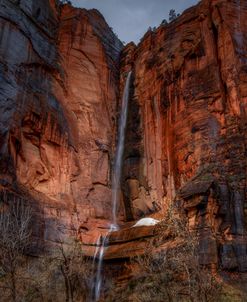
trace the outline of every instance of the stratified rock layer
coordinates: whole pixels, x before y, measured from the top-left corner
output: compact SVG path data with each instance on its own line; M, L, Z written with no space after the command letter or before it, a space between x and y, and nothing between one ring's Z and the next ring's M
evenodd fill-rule
M124 209L119 210L119 221L128 220L132 221L154 213L154 218L161 218L170 202L176 202L187 214L191 228L197 228L200 234L201 260L202 264L219 265L224 269L247 271L246 226L247 209L246 196L246 129L247 83L247 5L242 1L204 0L171 23L147 32L137 47L131 42L122 51L120 69L118 65L122 45L97 10L76 9L69 5L60 6L56 0L0 0L0 186L3 198L10 200L17 196L30 200L35 212L33 235L35 248L60 241L63 235L70 232L78 233L90 255L94 253L94 245L100 235L106 233L111 219L111 165L122 94L128 70L133 69L133 78L130 90L130 99L122 187L122 198ZM127 226L111 236L107 257L112 260L131 256L144 250L147 242L154 235L151 228L132 229Z
M131 118L127 137L123 189L125 193L125 205L127 214L136 218L166 208L169 200L177 200L188 214L190 227L199 227L201 242L201 261L205 264L220 264L225 269L247 270L246 229L247 212L246 193L246 132L247 86L246 53L247 37L247 5L242 1L202 1L197 6L187 10L183 15L169 24L147 32L137 47L132 44L127 45L123 52L121 63L121 74L123 79L127 71L132 68L134 72L133 90L130 104Z
M100 218L109 219L111 215L110 165L114 138L116 104L118 96L118 60L122 45L108 26L98 11L94 10L75 9L69 5L60 6L56 1L33 0L19 1L2 0L0 6L0 78L0 138L0 167L1 171L0 180L3 189L34 199L39 206L35 214L40 225L34 235L41 241L53 242L61 239L62 234L72 230L77 231L79 225L91 218Z

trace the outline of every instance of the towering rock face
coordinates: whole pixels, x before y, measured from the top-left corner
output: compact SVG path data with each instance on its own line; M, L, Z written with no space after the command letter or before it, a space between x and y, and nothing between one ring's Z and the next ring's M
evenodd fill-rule
M246 143L247 70L245 66L247 49L247 5L242 1L204 0L171 23L146 33L138 46L131 43L122 50L120 70L118 64L122 45L105 22L104 18L95 10L76 9L68 5L60 6L56 0L1 0L0 9L0 188L6 198L12 199L14 194L30 201L35 208L35 221L33 235L41 245L58 241L65 232L82 230L82 241L90 245L96 241L100 230L106 226L111 217L111 193L110 174L120 100L128 71L133 69L133 79L131 89L122 188L125 220L132 220L154 213L163 213L171 202L175 202L187 213L190 227L199 227L201 249L201 263L219 265L225 269L246 271L246 220L247 215L246 192ZM128 231L128 225L112 238L113 248L109 250L109 259L132 255L132 249L143 250L146 245L134 246L133 242L154 236L152 229L138 229ZM119 250L124 244L126 249Z
M123 52L121 63L122 79L131 67L134 71L133 93L130 106L131 120L126 147L123 184L126 212L129 216L137 218L143 215L165 209L171 200L176 201L187 213L191 227L199 226L201 251L201 261L205 264L218 264L218 253L222 268L247 270L246 231L245 226L247 218L246 187L246 146L247 72L245 67L246 61L247 5L242 1L217 1L203 1L166 26L160 26L157 30L147 32L137 47L132 44L127 45Z
M101 15L95 10L90 11L74 9L70 6L65 6L62 10L60 23L59 40L59 52L62 57L62 65L66 73L65 80L66 93L60 97L66 109L70 115L69 120L72 127L73 147L76 154L76 164L75 179L70 182L70 192L77 204L78 214L81 220L90 217L110 219L111 215L110 163L112 158L112 148L115 138L115 117L116 105L118 97L118 59L122 44L111 31Z
M79 225L91 218L109 218L111 214L109 207L111 201L110 174L111 149L113 144L115 123L115 110L118 93L118 59L122 45L106 23L103 17L95 10L88 11L60 5L54 0L16 1L2 0L0 6L0 79L0 149L1 189L33 199L37 209L36 213L38 224L34 236L38 236L38 241L43 240L51 242L59 240L57 229L77 230Z

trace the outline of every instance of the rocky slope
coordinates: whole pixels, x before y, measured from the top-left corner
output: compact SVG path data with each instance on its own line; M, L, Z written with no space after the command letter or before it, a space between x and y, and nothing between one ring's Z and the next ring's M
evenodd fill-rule
M34 245L36 251L38 246L59 241L63 235L69 232L79 233L88 253L93 255L98 236L108 227L111 216L111 168L119 107L127 72L133 69L122 185L122 205L119 214L119 222L131 221L150 215L161 218L171 201L176 203L187 213L191 227L198 227L200 234L201 262L229 270L247 271L246 221L247 214L246 191L246 137L247 72L246 68L247 6L243 1L204 0L171 23L147 32L137 47L133 42L124 48L97 10L76 9L68 5L61 6L54 0L16 1L2 0L0 4L0 167L0 183L4 198L11 199L14 194L30 201L35 208L35 221L33 234L37 241ZM146 241L154 235L153 229L144 227L131 229L132 222L111 237L107 258L112 259L130 256L145 248Z

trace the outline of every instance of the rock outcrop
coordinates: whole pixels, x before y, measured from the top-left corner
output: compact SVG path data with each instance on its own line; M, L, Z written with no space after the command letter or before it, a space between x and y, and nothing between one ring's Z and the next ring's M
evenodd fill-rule
M134 71L134 79L131 103L130 123L127 135L124 178L122 186L125 193L125 206L130 217L138 218L166 208L169 200L176 200L187 213L190 226L199 228L201 240L201 261L205 264L219 264L225 269L247 270L246 222L247 214L246 191L246 119L247 98L246 83L247 74L245 66L246 59L247 5L241 1L218 1L201 1L198 5L187 10L179 18L167 25L162 25L156 30L147 32L137 47L131 43L125 47L121 60L121 74L124 75L131 67Z

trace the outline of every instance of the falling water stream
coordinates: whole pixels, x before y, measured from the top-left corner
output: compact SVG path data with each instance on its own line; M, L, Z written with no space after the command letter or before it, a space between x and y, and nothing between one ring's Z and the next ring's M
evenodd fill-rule
M125 134L126 127L127 121L128 109L129 93L131 77L132 72L130 71L128 74L125 85L122 101L122 105L120 121L119 126L118 137L118 141L116 151L116 155L114 165L112 183L112 222L113 228L118 229L117 220L117 211L119 203L119 197L120 183L122 172L122 162L124 150Z
M97 268L96 273L96 277L94 287L95 285L94 292L94 300L97 301L99 300L100 296L101 287L102 283L102 269L104 254L106 246L107 247L109 235L111 231L110 229L109 233L104 236L100 247L98 258ZM97 257L97 254L94 256ZM98 249L98 247L95 248Z
M120 191L120 184L122 172L122 165L124 149L125 137L125 133L127 121L128 109L129 93L131 80L131 76L132 72L130 71L128 74L125 85L122 99L121 114L119 123L118 138L116 153L113 169L112 180L112 223L108 233L104 236L98 239L93 261L93 266L96 261L97 257L98 259L95 279L93 280L92 291L92 301L99 301L102 282L102 269L105 250L108 244L109 236L111 232L118 230L117 217L117 212L119 203Z

